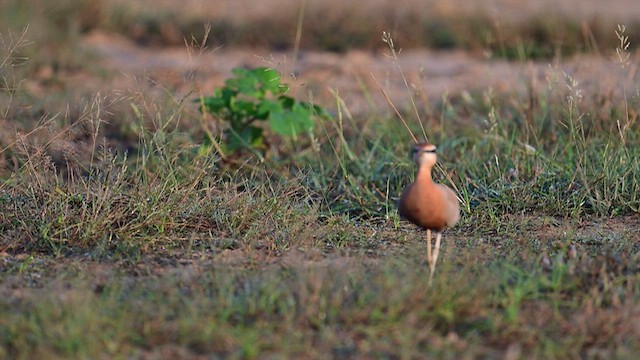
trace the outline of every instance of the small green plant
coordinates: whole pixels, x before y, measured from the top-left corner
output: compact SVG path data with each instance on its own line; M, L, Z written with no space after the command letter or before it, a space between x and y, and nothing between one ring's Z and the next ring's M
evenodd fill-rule
M209 113L228 123L229 127L224 130L223 137L223 150L232 152L242 148L261 148L264 143L263 127L256 126L256 121L266 121L273 132L283 136L295 136L299 134L312 131L314 124L313 117L329 117L328 113L322 108L307 102L301 102L287 95L290 86L282 83L279 73L272 69L262 67L251 70L236 67L233 71L234 77L227 79L223 87L216 89L213 96L205 97L201 100L201 111Z

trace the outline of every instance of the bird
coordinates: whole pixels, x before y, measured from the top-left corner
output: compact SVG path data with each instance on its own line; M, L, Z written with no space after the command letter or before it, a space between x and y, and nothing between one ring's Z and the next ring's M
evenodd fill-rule
M442 184L434 182L432 178L432 170L437 161L436 146L427 142L419 143L412 147L410 155L418 168L414 182L408 185L403 191L398 204L399 215L419 227L426 230L427 250L427 260L430 270L429 283L432 280L439 252L443 230L454 226L460 218L460 210L458 198L452 189ZM432 230L437 235L432 253L431 242L431 234Z

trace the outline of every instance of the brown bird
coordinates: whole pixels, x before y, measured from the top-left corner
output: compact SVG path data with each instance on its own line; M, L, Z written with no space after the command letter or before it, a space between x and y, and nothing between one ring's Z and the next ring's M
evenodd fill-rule
M418 167L418 171L414 182L405 188L398 204L400 215L414 224L426 230L427 244L427 260L430 267L430 281L432 279L439 252L443 229L453 226L458 221L460 216L459 203L455 193L448 187L442 184L434 183L432 179L432 169L437 162L436 146L429 143L422 143L414 146L411 151L411 157ZM436 240L432 256L431 241L431 231L436 232Z

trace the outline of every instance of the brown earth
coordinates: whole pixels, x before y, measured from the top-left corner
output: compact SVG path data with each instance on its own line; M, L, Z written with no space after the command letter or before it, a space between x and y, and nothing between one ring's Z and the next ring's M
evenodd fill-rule
M397 12L428 12L443 16L455 16L461 14L485 14L505 23L525 21L541 14L568 17L576 22L595 17L617 19L622 23L635 20L640 16L640 9L636 0L618 0L606 2L599 0L571 0L567 1L541 0L534 1L520 0L483 0L470 2L465 0L402 0L391 2L383 0L354 0L347 2L319 0L306 0L307 12L312 13L317 9L332 8L347 8L370 12L391 9ZM239 19L243 20L277 16L282 14L297 13L304 2L300 0L246 0L238 1L216 0L139 0L134 3L124 0L109 0L110 6L124 4L133 9L143 9L147 11L162 11L168 13L179 13L195 16L213 18L222 18L232 20Z
M474 92L512 93L525 95L530 91L540 93L550 87L565 91L565 72L579 82L577 87L585 96L619 94L625 85L632 93L637 90L632 85L638 82L638 56L634 53L630 66L623 68L615 54L599 56L591 55L578 55L570 58L541 61L512 62L493 58L488 54L476 54L462 51L400 50L396 61L390 56L390 52L381 42L381 50L375 53L356 50L342 54L323 52L301 52L295 63L288 52L276 52L263 49L247 49L225 48L199 50L185 46L181 48L151 48L138 45L122 37L93 32L83 40L83 46L97 56L98 64L112 74L98 86L118 90L132 89L141 78L152 79L174 91L179 99L188 94L208 94L230 76L232 68L264 66L272 67L290 76L287 80L298 97L310 97L326 106L335 105L335 92L343 99L351 113L358 115L385 112L389 107L381 92L385 91L397 107L404 107L410 104L410 94L419 101L428 102L440 99L444 96L454 97ZM76 86L84 87L95 82L79 76ZM408 88L404 83L400 69L408 81Z

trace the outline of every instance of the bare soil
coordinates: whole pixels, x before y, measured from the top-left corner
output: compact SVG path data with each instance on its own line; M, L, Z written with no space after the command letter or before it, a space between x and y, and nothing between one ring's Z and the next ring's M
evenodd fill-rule
M284 252L273 251L265 247L240 246L232 249L222 249L204 244L190 251L179 250L145 255L141 261L118 260L105 262L88 255L79 253L62 258L54 258L47 255L0 252L0 267L10 275L6 275L0 288L0 296L15 297L31 296L45 286L52 283L61 291L65 290L65 276L82 273L87 284L98 287L116 274L128 277L133 281L137 278L146 276L159 277L164 276L189 278L205 271L212 271L220 267L232 269L244 268L261 270L277 268L347 268L354 263L376 265L388 258L421 260L425 254L424 232L405 223L401 229L362 225L368 228L375 245L366 250L349 248L337 249L330 246L302 247ZM471 238L478 256L482 254L490 257L506 243L538 239L543 243L559 247L566 245L566 239L572 239L574 257L600 255L590 253L596 244L611 248L623 243L633 244L633 253L640 251L640 218L635 215L574 221L536 215L513 215L514 219L526 234L482 234L460 237L456 234L460 229L447 230L442 250L442 261L446 262L448 258L468 245L467 241Z
M199 50L185 46L180 48L153 48L141 46L119 36L93 32L83 40L83 46L97 56L97 63L111 74L107 79L100 80L100 87L106 86L115 90L131 89L143 78L153 80L173 90L179 98L188 94L207 95L223 83L235 67L269 66L289 75L287 79L296 95L303 98L310 97L326 106L335 105L335 93L343 98L350 112L357 115L376 113L390 109L381 91L385 92L397 107L404 108L410 104L410 95L423 103L473 92L488 92L526 95L531 92L540 93L550 87L564 89L565 73L577 80L579 88L585 96L620 94L624 85L628 87L638 80L636 55L630 67L622 68L616 55L578 55L570 58L541 61L512 62L493 58L488 54L479 54L460 51L400 50L395 61L381 42L381 51L371 52L356 50L342 54L325 52L301 52L297 61L292 60L290 52L276 52L264 49L248 49L224 48ZM87 81L86 77L78 77L74 83L78 87L95 86L95 79ZM408 81L405 85L401 71Z
M526 21L541 14L567 17L572 20L579 21L595 17L619 19L620 23L637 19L640 14L640 8L635 0L619 0L608 2L597 0L572 0L559 2L552 0L529 1L525 0L484 0L471 2L463 0L402 0L391 3L384 0L354 0L347 3L340 1L322 1L308 0L306 4L308 13L315 13L315 9L332 8L348 8L371 12L390 9L395 12L425 11L442 16L455 16L461 14L484 14L495 17L499 21L503 23ZM299 0L245 0L239 1L211 0L139 0L134 3L124 0L109 0L112 7L122 3L149 11L154 9L168 13L182 13L200 17L248 20L267 17L274 17L297 13L304 2Z

